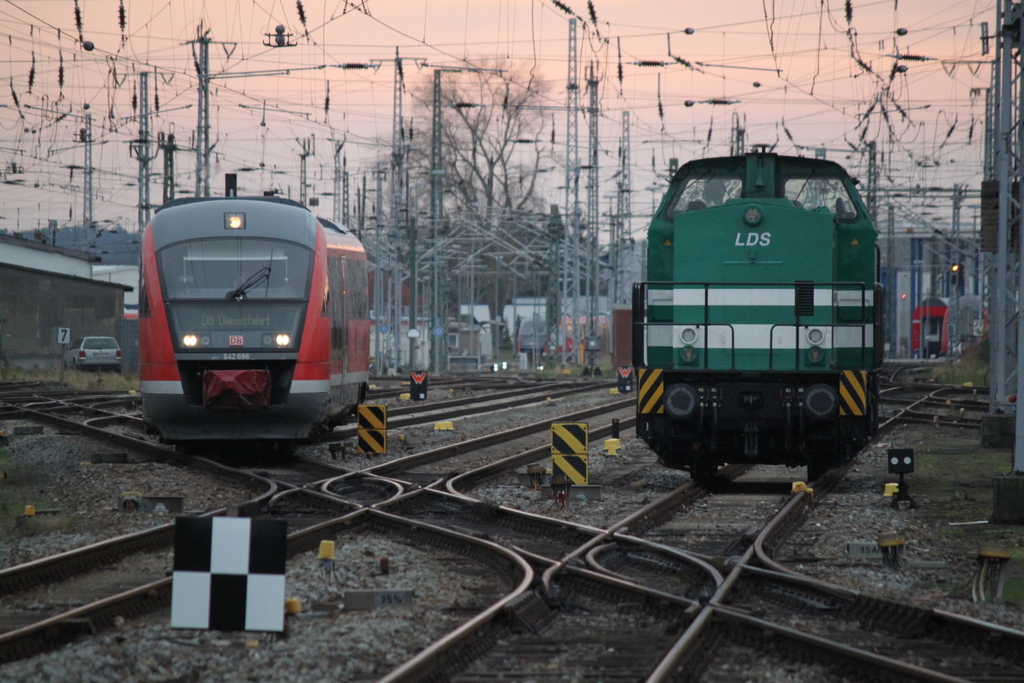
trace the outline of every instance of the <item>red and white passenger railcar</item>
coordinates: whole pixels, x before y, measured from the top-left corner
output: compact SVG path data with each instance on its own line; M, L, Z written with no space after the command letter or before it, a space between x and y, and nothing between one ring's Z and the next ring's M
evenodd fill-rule
M143 418L167 442L258 441L284 445L306 439L344 420L365 396L368 381L369 339L368 285L365 250L349 231L316 217L300 203L277 197L176 199L159 208L143 234L139 319L140 367Z

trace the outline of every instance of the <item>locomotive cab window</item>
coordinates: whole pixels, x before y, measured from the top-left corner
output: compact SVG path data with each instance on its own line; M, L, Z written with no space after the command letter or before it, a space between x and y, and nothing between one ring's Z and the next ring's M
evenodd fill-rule
M840 222L851 222L857 218L857 209L841 178L818 175L812 172L806 174L787 176L783 182L783 196L791 201L795 207L810 211L827 212L832 213Z
M158 253L167 300L194 299L300 299L305 298L310 277L311 253L306 247L273 240L226 238L196 240L170 245Z
M667 207L665 215L668 220L673 220L677 213L691 212L723 205L727 200L742 198L743 183L741 175L714 173L709 172L684 179L678 186Z

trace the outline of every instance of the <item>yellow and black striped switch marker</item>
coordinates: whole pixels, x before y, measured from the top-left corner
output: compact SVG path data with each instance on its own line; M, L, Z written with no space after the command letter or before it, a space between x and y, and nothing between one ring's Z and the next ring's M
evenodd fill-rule
M589 427L587 423L551 423L552 480L559 475L565 476L573 485L587 485L589 481L589 464L588 460L589 438Z
M357 425L358 429L368 429L387 430L387 407L384 405L366 405L362 404L357 406Z
M357 448L362 453L374 453L378 454L387 452L387 408L383 405L357 405Z

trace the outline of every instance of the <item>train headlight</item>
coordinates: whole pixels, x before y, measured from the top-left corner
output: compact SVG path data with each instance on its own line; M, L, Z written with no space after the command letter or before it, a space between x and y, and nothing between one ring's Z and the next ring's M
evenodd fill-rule
M681 361L684 363L691 364L696 362L698 357L698 352L693 346L687 345L682 348L680 354Z
M812 385L805 393L804 398L804 409L812 418L819 419L826 419L831 417L835 414L838 407L839 399L836 390L829 386L824 384Z
M664 394L663 402L665 407L665 411L672 417L677 418L686 418L693 414L698 404L698 399L696 390L691 386L687 384L677 384L669 387Z
M825 332L819 328L809 328L807 332L807 340L813 345L819 345L825 340Z
M183 336L182 341L183 345L187 347L193 347L197 345L199 340L197 336L192 334L188 334Z
M291 343L290 335L286 334L278 334L275 339L277 345L282 347L287 346Z
M819 346L811 346L806 353L807 362L814 365L821 364L825 358L825 351Z
M756 206L751 206L744 211L743 219L746 224L750 226L757 226L762 222L764 215L761 209Z
M224 225L225 229L234 230L240 230L245 229L245 213L224 213Z
M684 344L691 344L695 343L698 337L698 333L696 329L692 327L687 327L682 330L681 335L681 339Z

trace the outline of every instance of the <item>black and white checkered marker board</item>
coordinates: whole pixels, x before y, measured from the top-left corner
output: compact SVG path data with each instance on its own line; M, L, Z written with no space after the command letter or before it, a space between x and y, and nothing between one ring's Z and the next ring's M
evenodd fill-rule
M284 614L287 523L282 520L255 520L247 518L181 518L176 519L174 565L172 587L171 627L231 631L284 631Z

